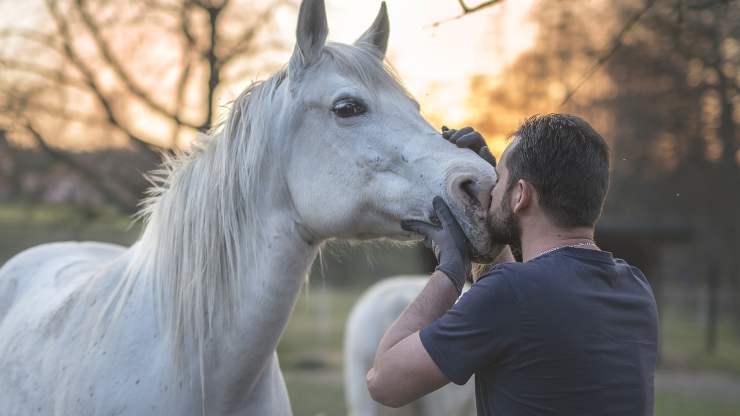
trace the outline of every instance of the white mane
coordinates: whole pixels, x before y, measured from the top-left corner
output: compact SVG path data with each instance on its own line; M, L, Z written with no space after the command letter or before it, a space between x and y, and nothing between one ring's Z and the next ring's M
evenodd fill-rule
M126 272L103 312L114 306L113 319L118 316L134 284L141 278L151 278L163 326L173 344L176 361L181 357L186 337L192 337L199 349L208 335L228 327L241 305L235 295L242 292L251 270L243 270L245 265L256 264L258 249L265 240L260 222L258 203L270 193L285 187L281 172L283 149L290 145L289 138L271 137L269 123L275 93L281 84L286 81L287 72L284 68L265 81L253 83L235 100L221 132L199 138L191 152L166 156L162 168L148 176L153 185L142 204L143 208L137 216L145 222L145 228ZM327 44L318 65L331 61L342 73L369 87L370 92L385 85L408 96L391 68L365 49L341 44Z

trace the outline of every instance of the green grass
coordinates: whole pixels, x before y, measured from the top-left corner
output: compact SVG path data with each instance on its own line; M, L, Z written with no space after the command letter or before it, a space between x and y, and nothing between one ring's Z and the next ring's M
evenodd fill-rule
M0 264L17 253L27 248L48 242L74 240L79 241L101 241L129 245L134 242L139 233L139 228L132 225L131 219L109 210L104 210L88 215L66 205L27 206L22 204L0 205Z
M665 317L661 321L661 353L662 365L671 368L677 368L691 371L702 370L713 370L732 373L740 377L740 336L731 322L727 318L720 321L717 330L717 349L710 355L705 351L704 324L695 318L696 314L683 312L673 308L664 313Z
M342 344L345 320L354 301L362 292L361 288L341 289L322 288L321 281L312 281L309 296L301 296L278 349L293 407L296 416L325 416L346 415L346 406L343 393L342 368ZM656 385L655 416L740 416L740 375L736 371L740 353L740 343L727 322L722 323L718 352L715 357L704 357L701 325L674 312L664 314L662 335L664 364L668 368L659 371L659 381Z
M726 318L718 326L718 343L716 353L712 356L705 354L703 340L704 329L698 313L682 304L680 308L663 308L661 327L662 367L656 385L656 416L682 416L686 415L719 416L740 415L740 339L736 330ZM300 296L278 350L296 416L323 416L346 415L342 378L342 348L345 322L352 305L364 289L356 284L340 289L331 287L320 277L314 277L310 283L310 290ZM108 211L97 213L92 219L72 207L51 205L34 207L17 204L13 205L0 205L0 263L22 249L46 242L65 240L88 240L105 241L128 245L136 239L139 229L130 227L130 219ZM407 269L369 269L358 260L364 256L355 254L355 258L344 254L345 263L330 263L328 272L338 274L337 283L348 274L379 276L406 272L416 263L410 263ZM410 252L404 252L394 249L389 262L394 268L400 265L403 257L412 257ZM357 280L370 281L364 277Z
M19 203L5 204L0 205L0 224L15 225L23 224L36 226L63 225L72 226L76 223L82 224L91 223L92 225L99 224L116 227L125 226L130 223L129 219L125 216L119 214L113 210L108 208L99 209L94 211L83 211L73 206L62 204L30 205Z
M284 372L286 382L295 416L347 416L341 372L322 370L292 370Z
M686 395L671 391L663 391L659 390L656 392L655 407L655 416L735 416L740 415L740 398L718 398L699 395Z
M346 415L342 374L344 325L353 304L363 291L356 289L331 289L324 286L320 279L314 279L311 283L308 293L302 293L278 348L281 366L283 368L293 407L296 416L322 416Z
M362 292L356 289L333 290L325 287L321 282L312 282L311 287L307 293L302 293L292 315L285 333L278 348L282 368L315 369L327 368L340 371L342 363L342 348L344 332L344 324L352 305Z

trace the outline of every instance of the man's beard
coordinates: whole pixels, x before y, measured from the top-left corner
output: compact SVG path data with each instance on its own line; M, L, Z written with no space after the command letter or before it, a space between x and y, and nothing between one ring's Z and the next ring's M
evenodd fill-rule
M511 199L512 191L510 190L503 196L501 204L488 219L488 226L493 242L497 243L510 245L513 250L521 250L521 230L519 222L511 209Z

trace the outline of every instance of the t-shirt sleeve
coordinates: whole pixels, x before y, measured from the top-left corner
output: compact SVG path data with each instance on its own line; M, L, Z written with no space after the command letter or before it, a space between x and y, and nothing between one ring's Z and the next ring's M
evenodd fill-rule
M512 347L519 338L520 328L520 317L519 304L504 270L497 268L473 285L449 311L420 331L421 342L433 360L449 380L460 385L465 384L475 372L503 360L512 351Z

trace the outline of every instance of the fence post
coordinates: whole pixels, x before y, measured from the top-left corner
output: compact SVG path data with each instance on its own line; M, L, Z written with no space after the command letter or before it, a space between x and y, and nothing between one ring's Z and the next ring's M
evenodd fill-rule
M708 303L705 347L707 354L712 355L716 351L717 341L717 327L719 315L719 288L720 282L717 264L710 264L706 280L707 284L707 299Z

